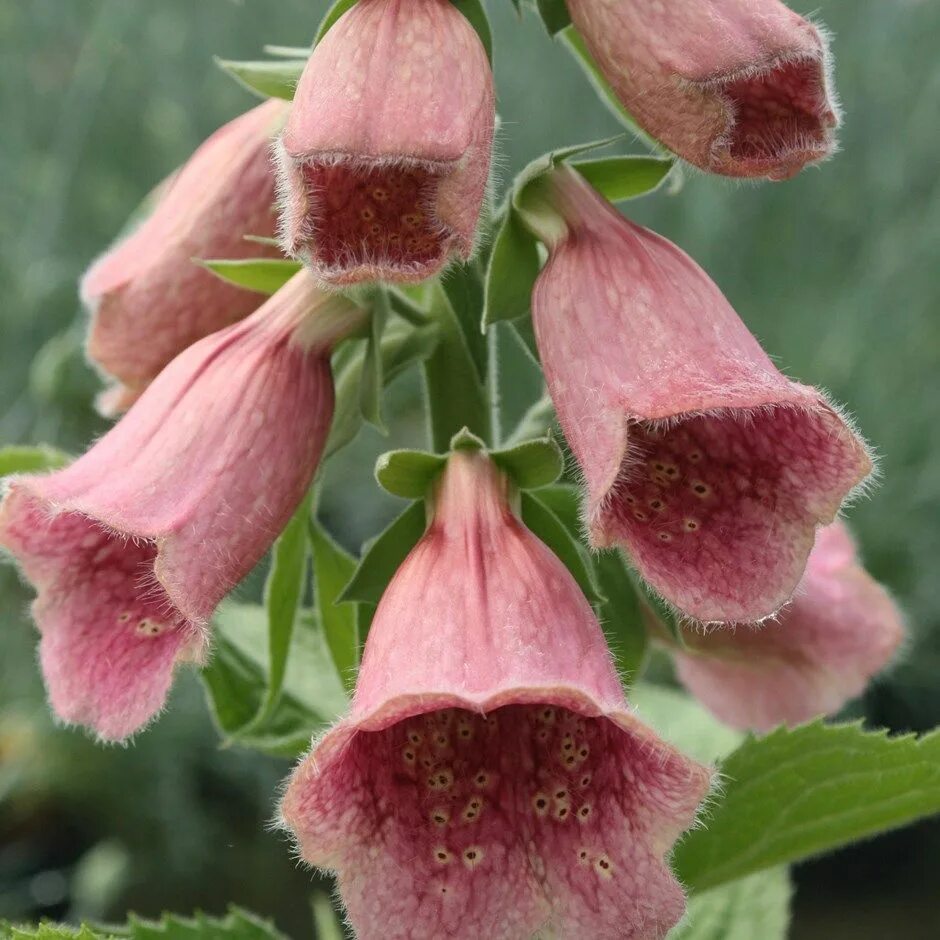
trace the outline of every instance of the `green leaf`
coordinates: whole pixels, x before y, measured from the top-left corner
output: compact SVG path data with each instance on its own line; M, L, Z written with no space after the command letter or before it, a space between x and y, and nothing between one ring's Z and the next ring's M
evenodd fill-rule
M326 13L320 24L313 43L314 48L320 42L332 26L355 4L356 0L335 0Z
M359 395L360 409L363 419L385 434L386 430L382 417L381 410L382 392L384 388L383 365L381 346L382 337L390 312L388 293L383 287L379 287L374 294L369 329L359 387Z
M571 24L571 18L567 8L565 0L536 0L536 7L544 25L550 36L554 36Z
M227 743L251 747L276 756L294 757L306 750L312 735L327 725L345 710L347 702L345 691L335 668L317 616L311 611L303 611L297 621L291 643L282 693L273 714L261 725L255 719L267 692L269 660L266 612L262 606L227 602L216 613L214 650L211 661L201 672L214 720Z
M272 713L280 696L286 671L287 659L299 607L302 602L308 574L309 560L308 526L311 515L312 487L272 548L271 567L264 587L264 601L268 622L269 665L268 690L257 718L258 723L265 721Z
M295 59L308 59L312 49L308 47L299 47L267 44L263 46L263 52L268 55L280 58Z
M421 451L411 450L398 450L384 453L378 459L375 471L376 480L385 490L393 495L409 499L423 499L427 493L428 488L446 464L446 457Z
M501 469L509 475L520 489L537 489L555 483L564 472L564 460L560 449L551 436L525 441L507 449L491 452L490 457Z
M351 352L349 347L339 350L343 357L334 358L335 406L333 420L325 452L326 458L352 441L363 424L359 389L365 354L365 344L359 344L359 348ZM399 322L385 329L380 348L383 380L387 384L416 362L426 359L435 350L438 340L438 327L433 323L417 329Z
M355 572L340 596L339 601L357 601L377 606L387 585L407 555L424 533L426 526L426 513L424 501L417 501L404 510L382 533L364 547L364 552Z
M787 868L783 867L758 873L691 898L683 922L668 934L667 940L786 940L790 921L790 903L792 891Z
M576 538L572 537L565 526L548 506L536 495L530 492L521 492L521 510L523 522L562 562L568 569L590 603L596 604L601 601L585 551Z
M347 691L351 692L354 685L359 659L359 637L356 608L353 604L337 602L341 592L355 572L356 560L333 540L315 518L310 519L310 535L314 561L314 574L317 606L326 642L331 654L334 665Z
M225 281L240 287L260 293L272 295L285 285L302 267L302 263L284 259L265 259L260 258L239 260L199 260L198 262Z
M671 158L629 155L572 162L572 166L597 190L609 200L615 202L631 199L654 191L664 182L675 165L675 161Z
M39 472L58 469L68 464L71 458L65 453L47 445L29 446L12 445L0 449L0 477L11 474Z
M554 406L549 395L545 395L528 408L507 440L508 445L525 441L528 438L547 435L555 422L555 413Z
M266 98L273 97L292 100L297 83L307 62L307 58L251 61L237 61L225 60L215 57L216 64L234 78L240 85L258 96Z
M597 606L597 613L615 660L619 675L626 686L632 685L643 666L648 645L647 632L642 619L641 603L628 570L621 555L615 552L607 552L590 556L594 580L603 599ZM567 483L540 490L539 497L554 513L574 539L581 539L580 497L578 488Z
M704 820L705 826L690 833L677 849L673 860L681 880L696 892L729 882L763 869L801 860L940 811L940 731L918 738L909 735L890 738L883 732L867 732L858 724L827 725L817 721L791 730L782 728L760 738L750 737L722 763L723 791Z
M536 240L521 222L515 209L510 204L506 207L496 234L486 271L483 329L496 322L524 316L529 313L533 286L540 270L540 262Z
M225 916L220 918L198 913L192 918L184 918L174 914L164 913L158 921L144 920L132 914L125 925L94 927L84 924L79 927L45 922L35 926L19 926L0 920L0 935L7 940L112 940L119 937L134 940L288 940L272 923L232 905Z
M492 63L492 35L488 18L481 0L450 0L471 24L479 37L490 63Z
M474 263L453 265L447 271L441 282L441 286L459 324L481 382L486 377L488 365L488 352L486 339L480 329L481 315L484 299L481 273Z

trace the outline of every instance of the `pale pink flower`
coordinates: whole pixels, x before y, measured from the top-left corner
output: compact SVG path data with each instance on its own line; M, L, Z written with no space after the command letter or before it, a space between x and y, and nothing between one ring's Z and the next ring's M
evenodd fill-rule
M847 495L869 474L872 465L863 443L818 390L788 380L775 367L708 276L673 243L625 219L570 168L552 174L550 195L567 228L556 222L549 259L536 284L532 301L534 325L548 386L562 428L582 471L587 489L586 521L595 547L624 546L643 578L683 613L702 621L756 621L770 615L789 599L802 574L818 525L831 523Z
M388 586L371 626L351 713L333 728L294 771L281 810L307 863L337 871L340 891L359 940L429 940L440 937L524 940L544 929L559 937L662 938L684 911L684 894L663 859L676 839L692 822L711 774L660 740L631 714L593 611L565 567L514 515L507 483L484 453L456 452L435 487L429 527Z
M794 600L776 620L757 625L687 634L687 650L675 652L678 675L685 686L722 721L743 729L767 730L781 723L793 725L836 710L863 691L870 679L887 665L903 639L902 614L886 591L858 562L852 540L844 524L838 522L821 530Z
M808 164L826 158L834 151L838 111L830 85L826 34L776 0L670 0L654 4L641 0L567 0L570 14L606 80L640 126L684 159L708 171L738 177L788 178Z
M257 563L299 504L316 470L332 417L333 389L328 352L336 339L362 320L363 313L344 299L319 293L308 274L298 274L252 316L189 347L159 375L126 416L73 465L52 474L12 477L0 507L0 544L11 552L38 593L32 612L41 633L40 657L52 708L62 720L92 726L103 740L122 739L146 723L163 706L176 660L201 658L206 644L206 624L220 600Z
M435 273L454 255L467 259L472 253L477 225L487 186L495 118L493 79L485 51L473 27L449 0L359 0L329 31L315 49L299 83L280 148L283 244L289 254L304 258L319 277L337 284L367 280L418 281Z
M242 115L213 134L158 191L154 211L130 236L119 242L93 264L81 282L81 297L93 314L88 342L89 359L116 382L98 401L106 415L125 411L166 364L195 341L247 316L264 301L262 295L227 284L197 263L197 259L277 256L276 249L245 240L245 235L273 236L275 228L275 179L270 145L286 113L286 104L272 100Z

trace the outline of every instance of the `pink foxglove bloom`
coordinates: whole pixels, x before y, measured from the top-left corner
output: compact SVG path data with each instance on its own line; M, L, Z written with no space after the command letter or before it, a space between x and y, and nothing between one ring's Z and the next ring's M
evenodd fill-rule
M320 278L338 284L367 280L418 281L435 273L454 255L466 259L472 254L478 220L486 192L495 119L494 91L490 63L474 29L450 0L359 0L329 31L315 49L299 83L280 149L283 241L287 253L305 259Z
M91 726L103 740L122 739L143 726L164 704L176 660L200 659L206 646L206 624L220 600L257 563L302 500L318 464L333 412L333 389L328 352L337 338L362 320L363 313L343 298L319 293L306 273L298 274L252 316L189 347L165 369L120 422L73 465L51 474L12 477L0 508L0 544L11 552L38 593L32 611L41 634L40 657L52 708L63 721Z
M533 323L548 385L562 429L581 468L587 488L586 520L595 547L624 546L644 579L679 610L697 620L753 622L770 615L789 599L803 572L818 525L832 522L844 499L868 474L872 466L864 445L818 390L790 381L778 371L708 276L674 244L628 221L569 167L549 178L556 215L548 233L550 255L533 292Z
M766 730L782 723L794 724L834 712L863 691L870 678L886 666L904 638L902 616L889 595L857 561L854 545L844 525L838 522L820 531L802 582L793 602L774 622L687 635L687 650L676 652L677 672L685 686L722 721L743 729Z
M558 937L662 938L684 911L684 894L663 859L676 839L691 823L709 784L709 772L663 742L630 712L595 615L566 568L512 513L506 481L483 453L456 452L436 485L428 530L400 568L382 598L370 630L351 714L332 729L293 772L281 811L308 863L336 871L349 918L360 940L430 940L441 937L523 940L550 928Z
M140 227L95 262L82 280L81 298L93 313L87 355L117 383L100 397L99 406L108 415L126 410L166 364L192 343L247 316L264 301L262 295L227 284L194 261L198 259L276 256L276 250L247 241L244 235L273 236L275 228L275 179L270 145L286 113L286 103L272 100L251 110L218 130L158 192L156 208Z
M624 106L644 129L684 159L705 170L736 177L790 178L807 164L829 157L835 148L834 130L838 123L837 107L829 86L828 49L825 34L777 0L673 0L652 4L644 0L567 0L570 14L603 74Z

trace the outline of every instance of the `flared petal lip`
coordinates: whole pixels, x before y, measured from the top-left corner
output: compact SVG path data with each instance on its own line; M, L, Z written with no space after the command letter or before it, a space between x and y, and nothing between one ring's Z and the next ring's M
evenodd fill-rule
M622 730L662 753L666 751L680 759L689 770L687 813L671 822L664 816L657 836L663 847L670 845L694 822L699 806L712 786L714 770L694 761L660 738L638 718L625 699L604 706L580 688L564 685L524 686L474 696L459 695L451 692L426 692L395 696L364 715L352 714L324 734L301 760L288 782L279 810L280 824L294 832L302 845L302 814L291 809L292 793L323 774L342 757L359 732L378 732L413 717L435 711L453 708L486 714L508 705L548 705L567 709L585 718L605 718ZM305 860L312 865L326 869L334 868L338 863L334 851L315 856L307 843L303 847Z
M587 517L592 543L596 548L609 547L610 543L605 541L596 524L612 498L629 445L629 426L633 423L649 422L663 425L676 424L699 417L729 418L734 417L745 420L751 415L766 409L789 408L810 413L829 413L843 420L849 433L855 438L859 452L859 467L856 480L848 494L836 505L832 506L827 518L820 519L819 525L829 524L836 519L840 506L865 488L868 480L876 470L875 458L867 444L860 436L845 415L820 392L805 386L794 385L794 389L789 396L782 394L767 397L765 401L736 405L727 405L727 394L717 391L694 408L678 412L673 410L643 415L631 413L627 407L623 408L624 420L621 427L618 462L611 461L608 478L588 494ZM709 398L714 398L714 404L710 403Z
M118 539L126 540L133 539L152 543L157 550L154 566L154 577L182 617L199 628L206 627L212 611L198 610L177 590L165 575L168 564L166 553L172 546L172 533L157 534L143 531L137 527L123 526L116 520L103 519L79 499L53 500L43 494L40 484L44 477L15 475L4 480L3 496L7 498L12 491L19 488L30 498L41 504L45 513L50 519L63 513L74 513L83 517L95 526ZM10 499L4 498L0 504L0 546L3 546L2 533L5 528L5 517L10 511Z

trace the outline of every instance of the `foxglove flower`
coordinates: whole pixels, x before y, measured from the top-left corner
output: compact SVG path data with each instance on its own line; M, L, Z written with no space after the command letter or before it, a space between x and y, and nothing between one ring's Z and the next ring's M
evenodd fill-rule
M660 740L630 713L594 613L565 567L513 514L506 480L484 454L459 451L451 457L433 496L429 528L387 587L370 630L351 713L328 733L293 772L281 809L306 862L338 872L340 890L359 940L429 940L436 937L526 939L547 928L560 937L661 938L683 913L684 896L663 857L690 822L708 787L710 773Z
M52 474L12 477L0 508L0 544L13 554L38 592L32 611L41 634L40 657L52 708L63 721L91 726L105 740L122 739L144 725L164 704L176 660L201 658L206 644L206 624L219 601L260 559L302 499L316 470L332 416L334 394L328 354L335 340L361 321L364 313L343 298L319 293L308 274L300 273L250 317L189 347L160 374L126 416L73 465Z
M838 114L829 85L828 45L824 33L776 0L675 0L654 4L639 0L567 0L570 14L606 80L640 126L684 159L705 170L736 177L765 177L784 179L833 153Z
M197 263L195 259L277 255L276 249L247 241L244 235L273 236L275 227L275 176L269 148L287 109L285 103L273 100L259 106L221 128L199 148L187 163L158 190L156 208L141 226L94 263L81 282L81 297L93 314L88 344L88 356L117 383L100 397L99 408L108 415L125 411L167 363L192 343L247 316L263 302L263 296L225 283Z
M788 600L802 575L817 525L831 523L845 498L872 468L864 445L818 390L790 381L777 370L712 281L688 256L668 241L624 219L571 168L563 168L549 178L556 215L548 259L533 292L533 321L547 382L562 427L588 486L587 521L595 547L623 546L644 578L680 611L697 620L754 622L770 615Z
M886 666L902 641L903 625L900 612L884 588L874 580L858 562L850 534L840 521L820 531L802 582L791 605L775 620L760 625L687 634L687 649L675 653L678 674L684 685L720 719L742 729L767 730L781 723L796 724L822 714L834 713L849 699L860 694L873 676Z
M319 277L338 284L367 280L418 281L435 273L454 255L467 259L472 253L477 225L487 185L495 118L493 80L485 50L472 26L449 0L359 0L329 31L315 49L299 83L280 148L283 244L290 255L304 258Z

